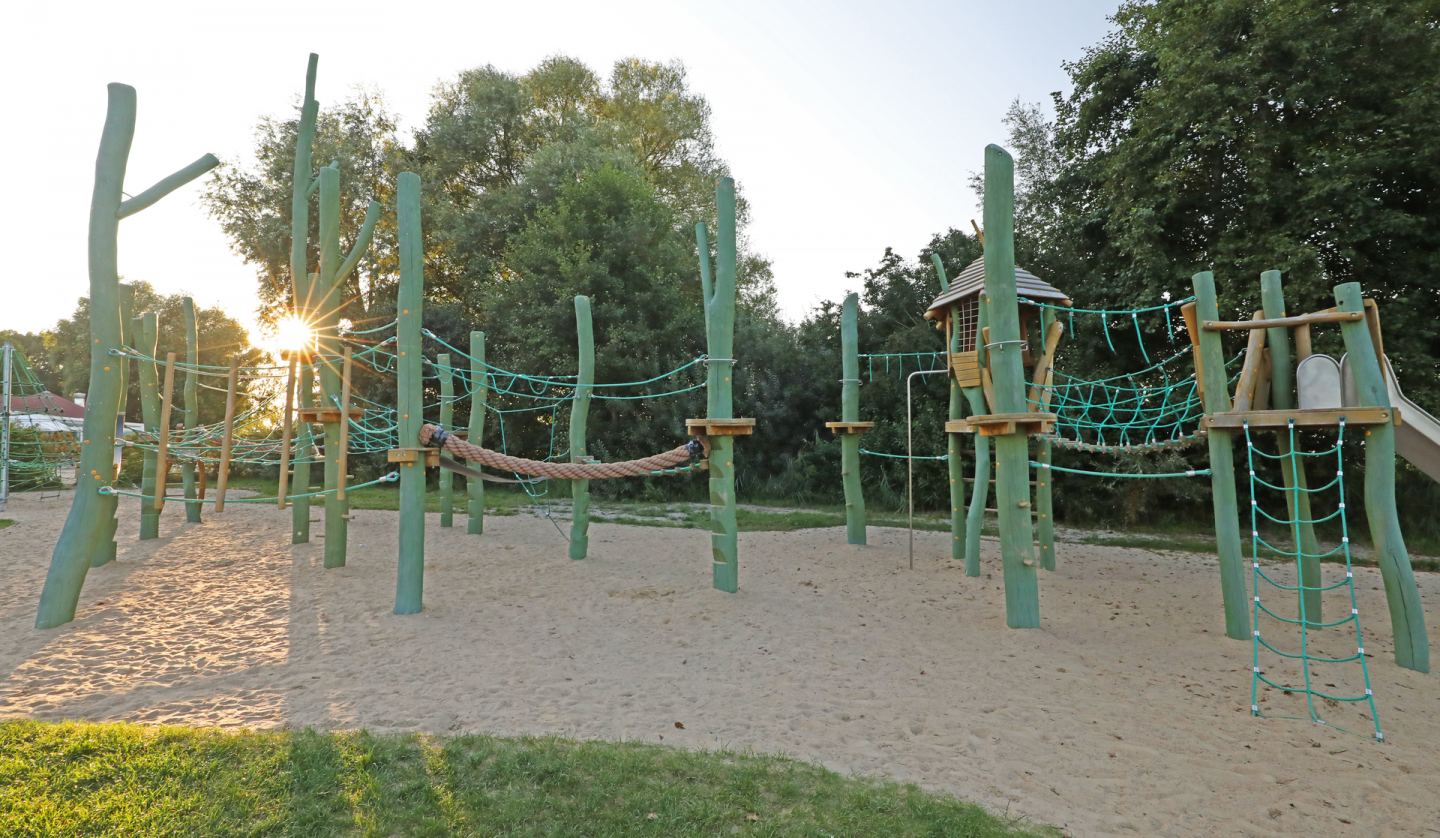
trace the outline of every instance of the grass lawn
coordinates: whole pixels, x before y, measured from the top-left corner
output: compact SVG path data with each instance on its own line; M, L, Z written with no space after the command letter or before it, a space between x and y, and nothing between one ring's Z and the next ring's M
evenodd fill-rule
M777 757L688 751L658 745L481 736L373 735L367 733L243 732L120 724L0 722L0 835L61 836L545 836L549 838L623 836L805 836L809 838L933 836L1058 836L1060 832L994 816L973 804L889 782L845 777L817 766Z

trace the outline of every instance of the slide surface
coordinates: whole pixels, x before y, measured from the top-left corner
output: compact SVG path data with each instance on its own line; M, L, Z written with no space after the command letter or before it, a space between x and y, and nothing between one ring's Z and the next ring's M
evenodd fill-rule
M1435 481L1440 482L1440 422L1405 396L1399 385L1387 356L1384 360L1384 370L1389 398L1392 407L1400 411L1400 424L1395 428L1396 452ZM1346 383L1345 403L1354 404L1353 387L1347 371L1341 378Z

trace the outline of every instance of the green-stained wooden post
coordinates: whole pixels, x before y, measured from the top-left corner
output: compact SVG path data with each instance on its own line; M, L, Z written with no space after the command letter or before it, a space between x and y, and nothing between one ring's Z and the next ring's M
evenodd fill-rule
M707 367L707 419L733 419L732 380L735 365L733 340L736 287L736 217L734 181L727 176L716 181L717 215L716 269L706 302L707 350L710 360ZM738 591L738 527L736 519L734 436L723 435L710 437L710 506L712 527L713 588L732 593ZM702 247L699 254L702 262L708 263L708 247ZM703 241L703 225L696 232ZM702 269L702 282L709 272Z
M343 285L336 281L340 260L339 241L340 201L338 168L325 167L319 170L319 255L320 267L318 279L319 309L317 320L317 337L322 404L327 409L338 408L342 380L339 360L342 352L338 331L344 296ZM349 499L338 497L340 428L339 422L324 423L324 494L325 521L324 567L329 568L343 567L347 562Z
M292 494L300 495L292 499L292 544L308 543L310 539L311 485L311 465L314 461L314 434L310 422L298 422L294 443L295 451L290 465L294 475L290 483ZM315 347L307 344L290 350L302 353L298 369L296 392L298 404L303 408L317 408L314 392L315 383L314 366L310 353ZM308 324L313 322L318 273L305 275L297 287L297 300L295 315L300 322Z
M866 511L860 469L860 448L861 438L859 434L846 432L840 435L842 450L842 480L846 505L847 543L864 546L867 542ZM844 300L842 307L841 332L842 364L842 422L860 422L859 403L860 387L858 355L858 294L852 292Z
M996 413L1005 414L1026 413L1025 385L1014 262L1014 221L1013 160L1005 150L993 144L985 148L984 242L985 292L990 310L990 346L989 359ZM1037 570L1031 557L1033 549L1030 507L1028 437L1022 432L995 436L996 492L1006 601L1007 625L1013 628L1038 628L1040 624Z
M182 301L186 325L186 362L188 366L184 384L185 414L182 426L188 430L197 427L199 416L198 391L198 374L195 368L198 363L198 335L195 309L193 299L185 296ZM201 505L198 501L197 468L201 467L195 459L189 459L182 464L182 475L187 523L201 523ZM199 453L198 449L192 447L189 453L193 456Z
M1049 571L1055 571L1055 550L1053 508L1053 473L1049 468L1035 469L1037 483L1036 500L1038 515L1037 528L1040 568ZM1043 437L1038 443L1037 462L1047 465L1053 465L1052 443ZM1043 342L1055 318L1054 312L1049 308L1042 308L1040 335ZM1047 412L1043 405L1044 393L1039 392L1043 404L1035 408L1041 412ZM1033 356L1038 357L1043 353L1031 351Z
M418 448L423 415L421 319L423 299L423 248L420 201L422 180L413 172L401 172L397 180L397 221L399 245L398 339L397 386L398 439L401 448ZM395 614L419 613L423 607L425 459L418 455L412 462L400 464L399 554Z
M948 452L947 460L951 508L951 546L952 560L960 561L964 559L967 542L966 514L962 453L964 435L951 433L947 434ZM948 419L955 420L966 418L966 402L964 394L956 379L953 367L947 372L949 391ZM948 338L947 363L951 354L957 352L961 335L952 325L958 323L957 308L952 306L945 316L949 318L947 329ZM949 282L939 254L932 254L932 260L937 272L942 294L948 290Z
M380 207L372 200L352 251L342 262L339 235L340 210L339 171L334 165L322 168L318 173L319 205L319 245L320 269L316 285L320 299L316 330L319 353L322 408L339 409L342 384L341 368L342 346L339 336L340 315L346 301L345 280L369 246ZM325 525L324 567L331 568L345 566L348 542L349 499L338 496L341 463L339 455L341 428L339 422L324 424ZM349 417L340 417L341 421L349 421Z
M158 366L154 361L138 360L138 367L142 421L146 431L158 435L161 410L161 397L159 385ZM135 348L144 356L154 359L158 341L158 318L154 312L150 312L133 319L137 343ZM155 508L153 502L141 502L139 540L158 539L160 510ZM141 494L153 499L156 493L157 482L158 452L147 449L144 454Z
M297 135L292 176L292 232L290 259L292 283L292 304L295 317L308 326L312 324L319 285L317 275L309 272L307 268L309 199L312 176L313 143L318 113L318 103L314 97L319 55L311 53L308 58L305 89ZM308 423L300 423L296 446L298 455L292 463L294 478L289 484L297 488L295 494L306 495L310 492L310 466L315 448L313 431ZM296 497L292 503L292 544L308 543L310 539L310 523L311 497ZM314 407L314 375L312 366L307 360L300 363L298 389L301 407ZM308 353L316 346L291 347L291 349Z
M1365 466L1364 485L1365 507L1375 554L1381 571L1391 617L1395 659L1399 666L1425 673L1430 672L1429 649L1422 603L1398 519L1395 494L1395 454L1394 425L1388 422L1364 427ZM1378 355L1366 321L1341 322L1341 330L1360 406L1395 408L1390 402ZM1338 309L1343 312L1364 312L1363 299L1359 283L1346 283L1333 288Z
M1232 433L1229 429L1210 427L1208 432L1213 504L1227 636L1236 639L1250 639L1250 624L1246 601L1246 591L1233 460ZM1231 410L1229 384L1220 332L1204 330L1199 325L1208 320L1220 320L1213 273L1206 271L1193 275L1196 303L1196 317L1204 387L1204 407L1207 414Z
M113 83L108 86L107 114L96 161L88 233L89 304L91 335L91 368L84 425L84 436L73 502L55 547L37 609L36 629L53 628L73 620L85 577L105 529L105 522L114 517L118 496L98 493L97 489L113 487L115 427L122 377L109 352L123 348L117 260L119 221L154 204L163 197L218 165L218 159L208 154L124 202L122 190L136 119L136 92L128 85Z
M448 432L453 430L453 410L454 396L453 373L450 367L450 355L442 354L437 357L438 364L436 370L439 379L441 394L439 426ZM440 527L453 527L454 506L453 473L443 468L438 471L437 480L441 503ZM441 450L440 457L454 460L452 456L447 450Z
M577 295L574 299L577 330L578 357L577 382L572 404L569 434L569 445L572 462L583 462L588 456L586 434L594 377L594 338L590 298ZM589 480L572 480L572 521L569 546L569 556L572 560L585 559L588 549L589 501Z
M123 422L127 410L129 375L129 360L123 357L112 357L112 361L117 369L120 377L120 397L116 417L116 443L114 465L114 472L117 478L120 472L123 453ZM116 559L118 552L116 537L118 522L118 507L107 523L98 548L91 561L91 567L100 567ZM132 320L133 310L134 288L128 283L119 283L120 311L123 344L128 348L134 348L135 334Z
M989 499L991 474L990 437L977 434L972 434L975 450L974 482L970 498L967 525L965 559L967 576L977 577L981 574L980 551L980 542L983 529L985 509ZM989 325L989 308L987 299L982 293L977 300L976 350L979 369L988 369L986 352L982 336ZM970 405L972 415L982 415L990 412L984 394L983 386L963 388L963 393Z
M1291 459L1290 433L1287 429L1276 433L1283 483L1286 490L1287 504L1296 550L1301 553L1298 559L1300 584L1306 588L1300 597L1305 621L1318 624L1322 620L1321 587L1323 583L1319 557L1321 551L1314 530L1306 476L1303 468L1295 469ZM1271 371L1270 409L1289 410L1296 408L1294 374L1291 362L1289 329L1285 327L1267 329L1266 342L1269 352ZM1286 308L1280 271L1271 270L1261 273L1262 299L1265 319L1285 318Z
M488 376L485 363L485 334L477 331L470 334L471 378L471 409L467 438L473 445L480 445L483 433L488 390ZM467 534L481 535L484 531L484 483L480 480L467 478L467 491L469 499L469 514Z

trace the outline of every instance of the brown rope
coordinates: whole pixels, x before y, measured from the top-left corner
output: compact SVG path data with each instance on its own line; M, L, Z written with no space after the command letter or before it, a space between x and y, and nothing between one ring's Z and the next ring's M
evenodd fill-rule
M507 455L469 443L449 434L443 441L444 448L458 456L498 470L528 475L564 479L600 479L643 475L676 466L690 459L693 454L688 444L658 455L635 460L613 463L561 463L531 460ZM419 435L419 441L422 446L429 444L439 427L424 423ZM709 454L708 440L700 437L705 456Z

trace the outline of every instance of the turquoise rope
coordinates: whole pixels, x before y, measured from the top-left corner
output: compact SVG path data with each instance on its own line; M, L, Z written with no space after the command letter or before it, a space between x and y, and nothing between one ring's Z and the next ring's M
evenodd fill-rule
M106 486L97 487L98 493L104 495L114 495L132 497L153 501L156 497L135 493L122 491ZM353 486L347 486L347 492L385 482L394 482L399 480L399 472L392 472L378 479ZM279 496L267 498L247 498L227 499L225 503L268 503L278 501ZM300 494L290 494L286 495L287 500L304 497L312 497L329 494L339 489L334 489ZM179 497L169 496L167 500L208 503L216 503L216 498L205 499L200 501L188 500Z
M1113 473L1089 471L1062 467L1031 461L1030 466L1036 468L1042 468L1050 470L1092 476L1126 478L1166 478L1199 476L1211 474L1211 469L1190 470L1185 472L1165 473Z

